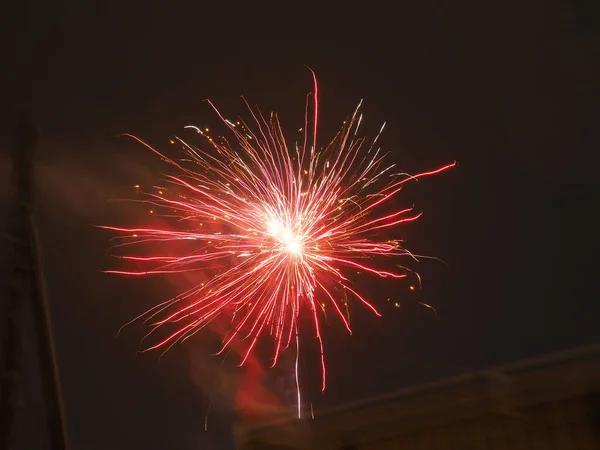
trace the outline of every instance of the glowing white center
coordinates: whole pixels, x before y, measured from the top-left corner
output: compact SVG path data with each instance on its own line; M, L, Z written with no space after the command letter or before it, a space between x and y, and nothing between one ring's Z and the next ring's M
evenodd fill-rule
M286 251L292 254L297 255L301 254L302 250L302 241L300 237L295 234L290 228L277 219L271 219L268 224L268 232L281 243L283 248Z

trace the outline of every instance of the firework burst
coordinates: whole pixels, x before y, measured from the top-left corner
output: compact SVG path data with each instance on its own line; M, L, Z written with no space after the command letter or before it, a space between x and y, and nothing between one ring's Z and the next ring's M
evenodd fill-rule
M313 72L314 92L307 97L302 141L290 146L286 140L276 114L266 117L246 103L252 120L250 124L241 119L229 121L209 102L235 139L231 145L225 138L212 138L204 130L189 125L204 139L198 147L178 138L173 139L183 153L183 157L168 157L137 137L128 135L158 155L175 170L164 176L167 187L148 194L144 201L157 213L163 212L166 225L159 227L103 227L119 233L122 245L135 250L121 258L135 264L136 271L110 271L117 274L132 275L169 274L194 271L210 271L210 278L144 314L152 324L151 334L163 325L176 323L175 331L159 340L148 349L171 346L188 338L219 317L226 317L231 326L223 340L221 353L235 340L247 343L240 359L243 365L261 336L270 335L274 343L273 366L284 349L298 344L299 315L305 311L310 314L321 350L322 386L324 390L326 377L320 319L326 308L336 315L351 333L347 301L357 301L374 314L381 315L351 280L349 275L358 271L378 277L404 278L407 270L390 271L377 268L379 258L413 256L398 241L381 237L385 230L416 220L420 215L411 209L393 209L393 199L408 181L447 170L453 163L432 171L411 176L394 170L394 164L385 164L385 155L376 146L381 130L369 145L356 134L361 123L360 104L328 145L319 148L317 141L319 104L316 78Z

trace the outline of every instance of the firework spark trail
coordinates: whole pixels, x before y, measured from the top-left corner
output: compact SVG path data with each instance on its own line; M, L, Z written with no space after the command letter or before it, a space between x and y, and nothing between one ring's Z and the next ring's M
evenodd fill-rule
M198 128L189 126L204 138L209 147L204 149L176 138L186 158L176 159L167 156L137 137L128 135L154 152L177 171L176 175L167 174L164 179L172 188L149 194L145 202L173 218L166 227L103 227L121 234L122 245L140 248L138 252L120 257L141 267L138 271L109 271L113 273L129 275L168 274L211 269L217 272L212 278L148 312L146 318L153 321L150 335L167 323L178 323L178 329L148 348L170 347L192 335L219 316L226 315L231 321L231 329L224 338L221 353L235 338L249 342L241 359L243 364L261 336L268 334L274 339L273 366L281 352L289 347L297 336L299 313L309 309L321 350L322 386L325 390L326 373L319 314L329 304L350 333L346 299L353 298L379 316L377 309L354 288L346 273L357 270L381 277L404 278L407 272L382 271L373 265L375 257L415 257L396 240L384 240L378 234L383 230L416 220L420 215L411 208L381 214L376 211L393 207L392 200L408 181L436 174L452 167L454 163L416 175L393 173L394 164L384 165L385 156L375 146L383 127L367 151L363 151L365 140L356 136L363 115L359 114L360 105L331 142L322 149L317 148L318 114L317 80L313 73L314 93L308 97L304 125L304 142L289 148L276 114L266 117L246 103L253 121L252 127L241 119L235 124L227 119L208 101L235 139L235 148L224 138L214 139ZM174 243L186 243L195 249L177 254L158 250ZM145 250L149 244L156 244L157 253L149 254Z

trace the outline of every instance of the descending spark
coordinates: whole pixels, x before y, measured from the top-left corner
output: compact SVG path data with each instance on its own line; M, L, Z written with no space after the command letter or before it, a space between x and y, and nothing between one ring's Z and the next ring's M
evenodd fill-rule
M128 135L151 150L176 170L164 176L168 186L148 195L145 201L155 213L162 212L166 225L159 227L102 227L119 233L123 245L140 250L119 258L136 264L137 270L117 270L109 272L127 275L172 274L194 271L210 271L210 278L140 316L152 321L151 335L165 324L176 323L176 329L147 349L167 348L186 339L219 317L228 317L232 326L222 342L221 354L234 339L248 342L240 362L245 362L261 336L270 335L274 341L273 366L283 350L294 344L302 311L308 311L320 346L322 389L327 385L320 316L329 308L351 332L346 301L353 298L377 315L378 311L350 280L356 271L384 278L404 278L407 272L378 269L380 257L414 257L399 241L385 238L384 231L418 219L420 215L411 208L395 209L393 200L407 182L439 173L451 167L454 163L416 175L394 173L376 144L383 126L368 149L363 151L365 139L356 136L363 117L358 108L329 144L319 149L317 141L319 103L316 79L313 72L314 92L307 100L303 142L291 146L285 138L276 113L265 118L260 111L247 104L253 126L240 119L235 123L224 118L209 100L212 107L236 140L233 146L224 138L212 139L205 130L190 125L205 141L204 146L195 146L177 137L175 141L184 153L184 158L170 158L135 136Z
M296 329L296 357L294 367L294 373L295 377L296 387L297 414L300 419L301 416L301 398L299 380L299 347L300 349L298 332Z

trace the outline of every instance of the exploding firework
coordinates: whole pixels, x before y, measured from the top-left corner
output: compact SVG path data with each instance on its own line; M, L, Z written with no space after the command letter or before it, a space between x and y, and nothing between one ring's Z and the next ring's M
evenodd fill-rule
M222 352L234 343L247 342L241 357L241 365L245 362L261 336L269 335L274 343L273 366L283 350L291 346L298 348L299 314L309 313L321 349L322 385L324 390L326 377L321 322L326 309L336 315L351 333L347 301L356 301L376 315L381 315L351 280L351 275L358 271L378 277L404 278L408 271L397 264L394 270L380 270L382 258L414 256L397 241L383 237L385 230L416 220L421 215L411 209L395 209L393 200L409 181L444 171L455 163L413 176L393 170L395 165L385 163L385 155L376 146L381 130L369 145L357 133L362 120L359 105L331 142L322 148L318 146L318 95L316 78L313 72L314 90L307 98L302 139L292 146L286 141L276 113L266 117L246 103L252 120L251 125L242 119L230 122L209 102L235 140L231 143L225 138L210 137L206 130L191 126L202 138L200 145L193 145L179 138L172 140L182 151L182 157L168 157L137 137L128 135L161 157L174 170L164 178L166 186L147 194L145 201L157 215L162 212L166 224L159 227L103 227L119 233L120 244L137 251L119 257L136 265L136 271L110 271L117 274L132 275L169 274L196 271L209 272L211 277L142 315L153 323L150 335L165 324L175 324L175 331L159 339L149 349L171 346L188 338L218 318L226 317L230 326L222 342Z

